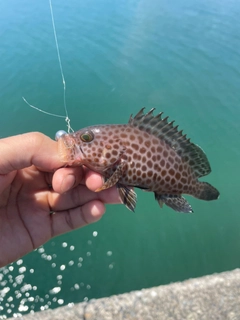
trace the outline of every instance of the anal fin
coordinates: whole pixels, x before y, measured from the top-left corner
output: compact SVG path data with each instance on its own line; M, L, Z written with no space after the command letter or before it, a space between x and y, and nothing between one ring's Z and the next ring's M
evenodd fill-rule
M163 203L165 204L174 210L178 212L189 213L193 213L192 207L191 206L187 201L185 198L180 195L160 195L155 193L155 198L158 202L162 209Z
M129 210L134 212L135 210L137 199L137 195L133 189L119 183L118 182L117 186L122 203L126 206Z

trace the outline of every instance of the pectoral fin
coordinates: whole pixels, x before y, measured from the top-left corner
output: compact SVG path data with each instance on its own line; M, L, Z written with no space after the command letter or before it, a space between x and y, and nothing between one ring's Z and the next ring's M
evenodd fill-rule
M124 185L122 185L118 183L117 185L118 191L119 189L119 194L123 204L130 210L134 212L135 210L137 199L137 195L134 191L134 190Z
M155 198L158 202L161 208L163 208L162 207L164 203L168 206L174 210L178 212L188 213L192 213L193 211L191 206L187 201L185 198L180 195L160 195L155 193Z
M101 191L109 188L115 185L122 176L125 171L127 166L126 162L121 162L123 163L120 163L110 178L106 180L102 187L98 188L96 191L96 192L100 192Z

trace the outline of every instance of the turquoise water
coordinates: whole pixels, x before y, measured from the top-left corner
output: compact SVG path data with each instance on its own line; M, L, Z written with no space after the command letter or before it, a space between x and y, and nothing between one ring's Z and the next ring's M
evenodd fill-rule
M138 191L138 203L136 213L131 213L122 205L108 206L106 214L100 222L54 239L39 249L0 271L0 315L4 318L19 313L42 310L66 304L163 284L240 267L239 159L240 84L240 1L223 0L167 1L160 0L84 1L53 1L55 20L67 89L67 104L72 127L76 130L86 126L101 123L126 123L131 113L135 114L143 105L148 109L155 107L157 112L162 111L178 124L191 139L205 150L212 167L212 173L204 179L219 189L222 196L217 201L205 202L190 198L195 213L190 215L177 213L166 207L160 209L152 194ZM48 1L33 2L29 0L18 1L0 2L0 94L1 104L0 133L1 137L32 131L40 131L54 138L55 132L67 128L63 119L50 117L28 107L22 100L22 95L32 104L47 111L64 115L62 85L52 27Z

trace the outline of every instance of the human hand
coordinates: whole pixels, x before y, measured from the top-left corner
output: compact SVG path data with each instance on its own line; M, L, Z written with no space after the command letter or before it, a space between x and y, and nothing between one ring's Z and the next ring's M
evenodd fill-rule
M94 222L100 219L105 211L104 203L121 203L115 187L98 193L92 192L103 185L101 176L83 167L67 168L60 168L62 164L58 156L57 143L41 133L28 133L0 140L0 259L0 267L12 262L45 243L53 237Z

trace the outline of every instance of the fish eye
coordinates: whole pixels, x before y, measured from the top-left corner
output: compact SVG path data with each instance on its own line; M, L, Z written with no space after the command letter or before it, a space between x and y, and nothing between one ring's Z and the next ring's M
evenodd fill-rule
M86 143L91 142L94 138L94 136L92 131L87 131L83 133L80 137L83 142L88 142Z

